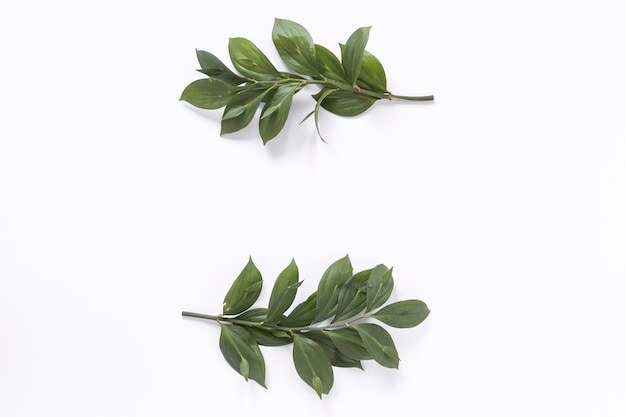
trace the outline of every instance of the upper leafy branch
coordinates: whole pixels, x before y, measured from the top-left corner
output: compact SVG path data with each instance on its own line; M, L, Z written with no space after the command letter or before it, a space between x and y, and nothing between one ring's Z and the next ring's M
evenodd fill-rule
M259 124L259 131L264 144L275 137L284 127L295 94L308 84L317 84L322 89L312 96L316 102L314 109L304 118L314 115L316 128L319 134L318 116L320 107L340 116L353 116L363 113L379 99L420 101L434 100L433 96L399 96L388 92L385 72L379 60L365 49L369 37L370 27L363 27L356 30L340 48L340 59L328 49L315 43L307 30L299 24L285 19L275 19L272 34L272 40L281 58L292 73L279 71L256 45L249 40L241 37L230 38L228 48L231 61L239 74L232 71L214 55L208 52L196 50L200 67L199 71L209 77L194 81L185 88L180 99L200 108L213 109L225 107L221 122L221 135L241 130L250 123L259 107L263 103Z
M385 367L398 369L399 357L391 335L382 327L370 321L374 319L394 328L408 328L416 326L426 319L430 312L426 304L417 299L394 302L383 307L391 295L394 285L392 270L381 264L369 269L355 273L347 255L329 266L321 278L316 291L286 314L295 299L296 293L301 284L298 268L293 260L278 276L273 287L267 308L251 308L260 295L263 283L261 274L250 258L248 262L230 288L224 299L222 314L216 316L183 311L182 315L217 321L221 328L219 344L222 353L228 363L247 380L252 379L265 388L265 362L259 346L277 346L293 344L293 359L296 370L301 379L314 389L320 398L331 390L334 380L332 367L354 367L362 369L361 360L373 360Z

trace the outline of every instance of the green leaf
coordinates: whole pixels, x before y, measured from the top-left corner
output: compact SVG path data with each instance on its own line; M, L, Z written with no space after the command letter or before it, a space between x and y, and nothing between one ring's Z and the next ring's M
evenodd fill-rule
M273 329L253 326L246 327L256 340L259 345L274 346L279 346L288 344L292 342L291 337L287 332ZM262 323L266 321L267 313L267 308L256 308L245 311L241 314L234 317L237 320L247 321L257 323Z
M369 108L379 99L355 92L335 89L333 90L325 88L315 95L313 96L323 108L330 112L340 116L350 117L358 115L369 109ZM323 101L319 102L321 98Z
M371 27L363 27L358 29L351 35L342 49L342 63L348 80L351 85L355 84L359 76L361 69L365 48L369 38L369 34Z
M320 138L324 141L319 128L319 110L323 102L327 96L338 90L336 88L330 89L324 88L317 96L313 96L316 100L316 104L313 111L307 115L303 121L306 120L312 113L314 116L314 118L316 129Z
M233 64L238 71L245 76L254 80L273 80L283 78L278 71L265 55L250 40L243 38L231 38L228 45L230 57Z
M372 359L372 355L368 351L365 346L362 339L357 331L352 328L345 327L347 328L330 331L324 331L324 334L328 336L339 350L340 351L349 358L356 360L367 360Z
M256 309L251 309L244 312L234 317L235 319L239 320L255 322L265 322L267 315L267 308L254 308Z
M374 360L384 367L393 368L398 368L399 364L399 357L393 341L391 337L387 331L378 325L370 323L354 324L352 328L357 331L361 338L366 349L372 356Z
M278 87L270 99L263 108L259 123L259 129L262 140L265 144L278 135L284 126L290 110L293 96L303 87L299 85L286 85Z
M189 84L183 91L180 99L189 103L196 107L206 109L217 109L227 105L232 98L236 95L240 88L228 84L218 79L210 78L197 80Z
M393 289L392 269L388 269L385 265L379 264L372 271L368 282L367 303L366 311L368 312L383 305L389 298Z
M272 40L282 60L284 61L288 68L298 73L313 76L318 74L316 63L316 55L315 45L309 33L304 27L297 23L288 20L276 18L272 33Z
M206 51L196 50L196 55L201 67L199 71L213 78L217 78L226 83L235 86L240 84L246 81L246 79L234 73L220 60L214 55Z
M326 78L335 81L339 81L343 83L349 83L343 67L339 59L328 49L320 45L315 45L318 72Z
M287 332L281 331L273 331L269 329L254 327L249 327L248 330L255 339L259 345L268 346L281 346L286 345L292 343L292 338Z
M223 310L223 314L238 314L251 307L258 298L261 292L262 286L262 277L259 271L254 264L251 257L248 262L231 286L224 299Z
M371 270L362 271L349 278L343 286L339 289L339 293L336 312L332 322L337 322L351 318L355 316L364 310L366 306L367 283L371 272Z
M295 307L293 311L286 317L288 318L282 320L282 325L286 327L298 327L307 326L313 323L315 316L317 300L317 292L314 292L304 301Z
M342 258L336 261L327 268L319 282L317 292L317 301L315 319L316 323L329 318L334 314L339 294L338 288L340 287L348 280L352 273L352 266L348 254Z
M241 91L234 96L226 106L222 118L220 135L236 132L246 127L252 120L260 104L265 96L269 91L268 89L250 88Z
M379 60L375 56L365 50L364 53L361 69L357 82L362 81L375 91L383 93L387 91L387 84L385 72L383 67Z
M264 359L256 341L246 328L236 325L226 325L220 323L221 333L219 343L220 349L224 357L231 367L243 376L246 380L251 379L255 381L266 388L265 381L265 366Z
M328 394L333 386L334 378L331 362L321 346L314 341L302 335L294 334L293 359L296 370L301 379L314 389L321 399L323 394Z
M298 280L299 273L295 261L292 259L291 263L281 272L275 282L269 301L267 316L265 321L269 323L275 322L281 319L284 313L291 305L295 298L298 287L301 285L302 281Z
M363 369L360 361L358 360L352 359L342 353L325 333L321 331L310 331L303 334L304 336L318 343L323 349L334 367L355 368Z
M417 326L426 319L430 312L430 311L425 303L419 300L406 300L390 304L384 307L371 316L372 317L379 320L388 325L397 328L409 328Z

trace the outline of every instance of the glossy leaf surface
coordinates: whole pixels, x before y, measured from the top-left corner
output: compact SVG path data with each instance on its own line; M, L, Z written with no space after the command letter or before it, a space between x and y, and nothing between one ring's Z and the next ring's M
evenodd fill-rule
M390 304L377 311L377 312L371 316L390 326L397 328L409 328L417 326L427 318L430 312L430 311L425 303L419 300L406 300Z
M349 38L341 50L342 56L342 64L347 77L347 81L351 84L355 84L360 74L365 48L369 38L370 27L363 27L356 30Z
M369 109L378 99L369 96L363 95L353 91L335 90L330 90L326 89L313 96L317 100L321 99L325 92L330 92L323 99L321 102L321 107L332 113L340 116L349 117L358 115Z
M332 366L347 368L356 368L363 369L360 360L352 359L341 352L326 333L321 331L310 331L304 334L304 336L318 343L323 349L331 362Z
M317 302L317 291L309 296L306 300L297 305L289 315L281 322L283 326L296 327L308 326L314 322Z
M391 336L385 329L375 324L370 323L354 324L353 327L356 330L360 336L366 349L371 355L376 362L385 367L398 369L399 363L399 356Z
M333 317L332 322L340 322L353 317L362 312L366 307L367 298L366 297L368 282L371 271L371 270L362 271L349 278L344 285L340 287L338 294L337 306L334 318Z
M228 103L224 111L221 124L221 134L233 133L242 129L249 125L253 118L256 111L269 90L263 89L248 88L236 94Z
M221 330L219 344L222 354L231 367L243 376L246 380L251 379L265 387L265 365L263 356L255 340L246 328L240 326L220 324Z
M284 19L275 19L272 35L273 42L282 60L284 61L288 68L298 73L313 76L317 75L316 56L315 45L311 36L307 30L301 25L295 22Z
M246 81L246 79L232 72L219 58L207 51L196 50L196 55L201 67L199 71L213 78L218 79L230 85L236 86Z
M339 350L341 352L348 357L355 360L365 360L372 359L372 355L367 350L362 339L359 334L355 329L346 327L346 328L337 330L324 332L332 341Z
M292 102L293 96L301 89L301 85L287 85L278 87L276 91L264 107L259 120L259 131L264 144L265 144L278 135L283 128L288 117Z
M228 84L218 79L210 78L197 80L191 83L184 89L180 99L189 103L199 108L208 109L217 109L226 106L239 90L239 88Z
M283 77L265 55L256 45L247 39L238 37L236 38L231 38L229 42L229 53L234 66L243 75L254 80L271 80Z
M348 280L352 273L352 266L348 254L346 256L336 261L327 268L320 280L317 291L317 303L316 308L315 321L321 321L331 317L334 313L339 294L337 290L342 285Z
M253 326L245 327L253 336L259 345L272 346L279 346L291 343L291 336L286 332L268 328L264 328ZM267 308L254 308L246 311L233 318L240 321L255 323L262 323L266 321L267 313Z
M301 379L314 389L321 399L323 394L328 394L333 386L334 380L334 376L331 363L323 348L316 342L302 335L296 334L294 338L293 355L293 359L296 370Z
M373 55L367 51L364 51L363 59L360 74L359 72L358 82L362 81L375 91L382 92L387 92L387 83L385 71L380 61Z
M250 257L249 261L231 286L224 299L223 314L238 314L251 307L258 298L261 292L262 286L262 278L261 274L254 264Z
M367 300L367 304L366 311L371 311L374 309L379 307L386 302L392 293L393 287L392 269L388 269L386 266L381 264L375 267L371 272L368 283Z
M315 45L316 51L317 68L319 73L326 78L348 84L347 76L339 58L328 49L320 45Z
M271 295L267 312L267 316L264 321L269 322L274 322L280 320L283 314L291 305L295 298L298 287L303 283L298 279L299 273L297 266L294 260L292 259L291 263L281 272L275 282Z

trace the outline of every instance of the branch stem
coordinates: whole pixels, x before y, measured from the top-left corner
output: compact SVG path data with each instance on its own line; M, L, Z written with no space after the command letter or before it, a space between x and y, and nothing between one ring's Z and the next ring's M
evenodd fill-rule
M356 321L368 318L370 316L363 315L346 322L330 324L326 326L321 326L317 327L312 325L295 327L282 326L270 323L248 321L227 317L203 314L191 312L183 311L182 316L204 319L219 322L226 322L243 326L260 328L265 329L285 331L290 333L294 332L311 331L336 330L348 326Z
M315 84L323 86L325 88L339 89L360 94L378 99L409 101L430 101L434 100L434 95L420 96L413 96L395 95L389 92L381 92L364 89L358 86L352 86L348 84L326 79L319 80L317 79L310 79L298 77L294 75L294 78L282 78L274 80L251 80L256 84L262 86L274 86L288 84L299 85L303 85Z

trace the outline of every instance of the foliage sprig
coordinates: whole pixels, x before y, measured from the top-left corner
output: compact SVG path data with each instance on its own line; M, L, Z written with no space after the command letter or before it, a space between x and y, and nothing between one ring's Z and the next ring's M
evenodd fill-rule
M185 88L180 99L202 109L217 109L225 107L221 121L221 135L239 131L250 123L263 102L259 123L259 132L264 144L277 136L284 126L291 107L293 96L308 85L316 85L321 88L313 97L316 103L313 109L305 118L314 117L316 129L320 137L318 118L320 107L339 116L356 116L366 111L378 100L431 101L433 96L409 96L395 95L388 91L385 71L380 61L365 49L371 27L362 27L356 30L340 48L340 57L321 45L315 44L309 32L301 25L292 21L276 18L273 26L272 40L281 58L291 72L279 71L258 47L249 40L241 37L230 38L228 46L229 56L238 74L228 68L223 62L210 52L196 50L201 72L209 77L194 81Z
M414 299L399 301L383 306L388 301L394 286L392 270L381 263L372 268L355 273L348 255L329 265L323 274L315 292L287 313L302 282L299 278L299 270L294 260L279 274L273 286L267 308L251 308L260 296L263 284L261 273L250 258L226 294L221 315L209 315L183 311L181 315L216 321L221 328L219 347L228 364L248 381L250 378L265 388L265 362L259 346L280 346L293 344L292 354L295 368L300 378L314 390L320 398L330 392L334 382L333 367L362 368L361 361L372 360L387 368L399 368L399 356L391 335L381 326L370 321L374 319L394 328L412 328L426 319L430 311L424 302Z

